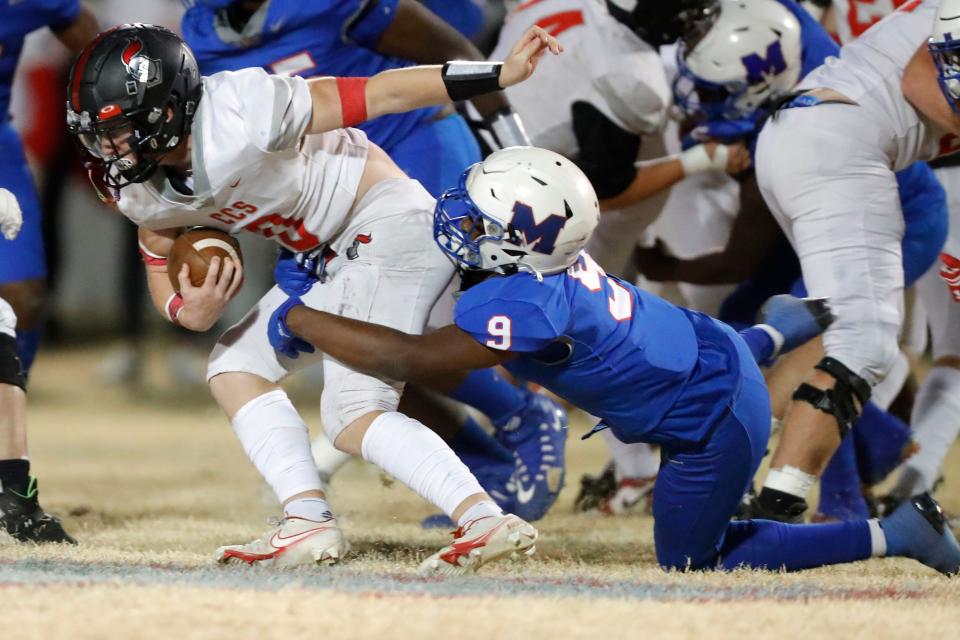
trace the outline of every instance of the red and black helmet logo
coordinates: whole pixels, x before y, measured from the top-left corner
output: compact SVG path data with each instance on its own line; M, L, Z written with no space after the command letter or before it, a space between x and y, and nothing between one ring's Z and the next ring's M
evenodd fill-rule
M134 82L144 84L149 88L162 82L162 70L158 60L142 55L143 44L140 40L136 39L129 42L121 54L122 60Z

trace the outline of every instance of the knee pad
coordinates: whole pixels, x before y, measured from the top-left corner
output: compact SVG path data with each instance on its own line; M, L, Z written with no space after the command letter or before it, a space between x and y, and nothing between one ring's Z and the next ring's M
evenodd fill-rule
M19 387L25 391L26 379L20 358L17 354L17 346L16 339L4 332L0 332L0 384L7 384Z
M839 361L828 356L823 358L814 368L826 372L837 381L832 389L823 390L803 382L793 395L793 400L807 402L817 409L833 416L837 421L841 439L845 437L859 417L860 412L871 396L871 387L864 379L854 373Z

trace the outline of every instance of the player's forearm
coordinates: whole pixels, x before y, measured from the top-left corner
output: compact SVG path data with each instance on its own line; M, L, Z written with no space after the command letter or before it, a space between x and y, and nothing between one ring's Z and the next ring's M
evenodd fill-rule
M689 259L677 259L670 270L670 276L667 280L701 285L732 284L738 283L750 276L753 272L752 267L748 260L742 260L725 252L718 252Z
M297 336L305 340L318 349L354 369L370 374L400 381L413 379L417 371L422 370L422 363L418 362L418 340L421 336L412 335L379 325L342 317L302 306L296 306L290 310L286 317L287 327Z
M162 266L146 265L146 273L148 288L152 302L154 306L160 314L167 318L167 310L170 300L175 294L174 288L170 282L166 266Z
M442 65L432 65L390 70L378 73L370 78L366 88L367 112L368 120L390 113L399 113L447 103L450 99L441 75Z
M658 193L663 190L671 187L685 177L683 165L678 158L665 158L639 167L633 180L623 192L614 196L600 201L600 206L603 211L623 208L637 203Z

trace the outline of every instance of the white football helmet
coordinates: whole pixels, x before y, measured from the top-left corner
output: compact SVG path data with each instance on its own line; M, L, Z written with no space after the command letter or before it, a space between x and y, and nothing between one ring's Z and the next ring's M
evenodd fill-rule
M438 199L435 212L434 235L439 246L459 267L510 274L519 271L545 275L561 272L574 263L599 221L599 206L596 194L589 180L575 164L557 153L536 147L510 147L493 153L485 160L470 167L462 174L459 186L446 191Z
M960 98L960 0L943 0L938 8L928 47L938 71L938 81L942 92L955 113L960 114L960 106L958 102Z
M765 101L793 89L800 77L802 62L801 28L798 19L781 4L773 0L726 0L720 3L720 15L706 34L695 43L682 43L678 48L678 74L674 82L674 100L687 117L732 120L748 118L754 115Z

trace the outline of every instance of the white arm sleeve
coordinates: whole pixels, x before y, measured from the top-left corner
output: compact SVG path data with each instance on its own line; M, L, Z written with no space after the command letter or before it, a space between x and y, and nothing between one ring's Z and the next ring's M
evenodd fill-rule
M287 77L268 74L262 69L256 68L240 72L245 75L241 99L243 103L243 118L249 136L254 145L266 152L280 151L296 145L305 133L312 119L312 99L305 79L298 77Z

